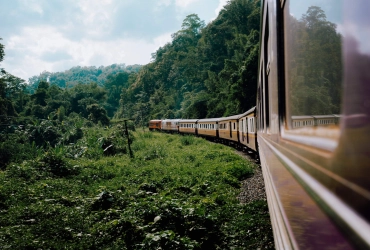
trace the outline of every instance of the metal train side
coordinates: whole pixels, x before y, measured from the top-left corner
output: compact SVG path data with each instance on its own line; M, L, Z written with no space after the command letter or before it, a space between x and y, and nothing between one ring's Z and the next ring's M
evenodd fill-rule
M265 183L276 249L370 249L370 110L369 106L370 88L370 50L368 46L370 37L370 17L365 10L370 10L370 2L363 0L350 1L344 0L330 4L326 1L276 0L262 0L258 93L256 106L257 118L258 147ZM325 88L331 91L322 93Z

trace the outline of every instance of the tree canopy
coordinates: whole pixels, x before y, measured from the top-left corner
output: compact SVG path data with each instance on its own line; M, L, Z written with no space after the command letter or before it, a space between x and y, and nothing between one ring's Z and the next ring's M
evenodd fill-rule
M243 112L255 105L259 46L260 4L259 0L233 0L228 2L216 19L206 25L195 13L186 16L179 31L172 34L172 41L159 48L152 56L152 61L145 66L117 64L104 67L85 67L77 66L63 72L43 72L39 75L31 77L28 85L21 79L3 72L0 80L1 108L3 113L39 119L49 119L62 121L65 116L76 114L96 122L107 124L105 117L126 118L134 119L138 123L144 124L148 119L181 118L200 118L225 116ZM0 60L4 58L4 46L0 45Z
M188 15L184 20L181 29L172 35L172 42L168 43L152 54L152 62L146 65L135 75L130 80L128 86L123 88L119 108L116 117L135 117L141 108L143 103L147 103L146 109L147 119L180 118L196 118L213 117L241 113L255 105L256 94L259 42L260 10L259 1L253 0L232 0L226 5L217 18L207 25L195 14ZM145 93L144 97L139 93Z

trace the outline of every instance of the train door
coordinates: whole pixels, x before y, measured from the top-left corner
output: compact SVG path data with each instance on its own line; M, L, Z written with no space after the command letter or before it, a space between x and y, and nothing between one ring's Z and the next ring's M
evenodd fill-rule
M263 52L264 50L261 70L261 76L262 84L261 82L263 92L262 93L262 104L264 108L263 107L264 114L263 112L264 118L265 116L263 127L264 125L264 132L267 133L269 129L270 116L269 101L269 80L268 82L269 77L270 67L271 53L269 53L270 49L269 18L269 12L267 7L267 13L265 21L265 29L263 41Z
M244 131L245 133L244 128L244 118L243 120L242 118L241 123L239 127L239 135L241 135L241 141L244 141Z
M246 134L247 144L249 144L249 132L248 125L250 121L250 120L247 116L246 121L247 121L246 124Z
M229 130L230 138L232 138L232 131L231 120L229 123Z

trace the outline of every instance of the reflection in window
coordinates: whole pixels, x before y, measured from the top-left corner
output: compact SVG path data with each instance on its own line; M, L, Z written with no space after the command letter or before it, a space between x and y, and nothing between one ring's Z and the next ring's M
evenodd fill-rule
M289 118L291 128L319 126L326 125L337 124L339 119L341 98L342 70L342 58L341 53L342 39L341 34L337 32L337 25L327 20L326 14L322 8L318 6L312 6L307 9L306 13L299 18L294 15L289 8L292 2L296 3L299 0L293 0L286 3L285 12L285 59L287 90L287 114Z

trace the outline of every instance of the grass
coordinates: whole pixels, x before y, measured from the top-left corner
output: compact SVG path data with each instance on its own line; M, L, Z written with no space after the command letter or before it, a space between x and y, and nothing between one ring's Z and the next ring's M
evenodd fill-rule
M219 144L212 144L203 139L187 136L162 134L157 132L134 132L132 148L136 158L131 159L125 150L124 140L119 138L120 131L116 128L103 130L89 129L84 131L85 136L74 145L87 148L77 157L64 158L64 149L58 147L41 155L36 159L10 165L0 173L0 245L5 249L179 249L231 249L272 248L272 234L266 201L259 201L244 205L240 204L235 197L239 194L240 180L252 175L255 166L234 153L232 149ZM98 138L104 138L117 148L112 154L105 156L102 149L104 142Z

